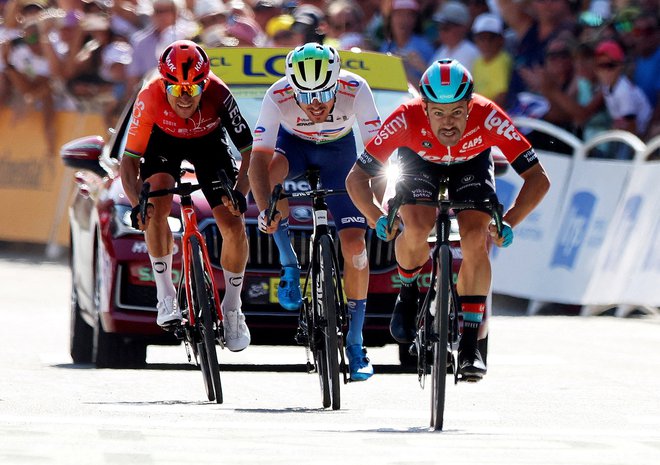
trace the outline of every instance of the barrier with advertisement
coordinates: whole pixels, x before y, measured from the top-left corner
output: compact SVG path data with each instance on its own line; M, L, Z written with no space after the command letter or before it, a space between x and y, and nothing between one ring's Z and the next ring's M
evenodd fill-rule
M660 305L660 186L656 181L660 175L660 162L643 162L653 148L647 147L632 134L621 131L611 131L595 137L586 143L577 142L573 157L540 151L539 155L551 179L552 186L548 195L535 211L516 228L516 236L513 248L493 251L493 292L530 299L530 310L544 302L584 305L618 305L627 304L654 307ZM517 193L522 182L514 172L498 179L498 194L507 207ZM591 158L590 153L603 153L608 145L612 152L625 152L616 144L623 145L634 158L630 160ZM554 127L553 138L558 135Z
M63 165L58 153L49 153L43 131L42 115L33 110L18 118L11 108L0 108L0 196L4 199L0 206L0 216L3 220L0 224L0 240L55 245L68 245L68 224L66 210L73 186L72 176ZM69 112L58 112L54 120L57 147L75 138L91 134L105 134L107 130L101 115Z

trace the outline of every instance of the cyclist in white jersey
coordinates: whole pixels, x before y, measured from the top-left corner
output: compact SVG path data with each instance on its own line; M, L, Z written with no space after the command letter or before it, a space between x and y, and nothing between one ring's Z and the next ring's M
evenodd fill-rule
M381 124L371 90L366 81L358 75L342 69L339 55L334 48L314 43L308 43L291 51L286 58L286 75L271 86L266 93L255 130L248 174L254 198L260 210L259 226L262 231L273 234L278 247L282 269L278 298L283 308L293 311L298 310L302 302L299 263L290 241L288 229L288 204L271 224L266 224L265 212L272 188L286 179L295 179L303 175L310 165L319 168L320 182L324 188L345 188L345 178L357 158L353 126L356 121L365 145L377 132ZM369 267L365 241L366 220L346 194L327 197L326 200L339 235L344 262L344 285L348 302L349 324L346 343L351 379L355 381L367 380L374 372L363 345L362 328L364 323L369 274Z

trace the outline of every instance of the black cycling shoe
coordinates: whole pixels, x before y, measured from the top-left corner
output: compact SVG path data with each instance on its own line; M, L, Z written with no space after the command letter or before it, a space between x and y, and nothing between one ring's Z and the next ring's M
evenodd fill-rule
M390 323L390 333L395 340L400 343L409 343L413 342L416 332L416 318L418 307L419 291L416 283L408 286L402 285L393 310Z
M469 381L480 381L487 372L487 368L478 349L476 347L473 349L459 349L458 356L458 371L464 380Z

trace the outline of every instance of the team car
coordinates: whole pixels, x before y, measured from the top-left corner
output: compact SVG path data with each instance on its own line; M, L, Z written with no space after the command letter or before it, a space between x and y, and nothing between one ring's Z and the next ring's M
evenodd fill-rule
M76 192L69 208L71 270L72 274L70 352L74 363L93 363L98 367L137 367L145 365L147 345L179 344L178 340L157 326L155 285L143 233L131 227L131 207L123 191L119 174L119 166L133 109L129 101L107 141L99 135L80 138L61 146L61 157L65 165L75 169ZM283 310L276 299L280 270L277 248L272 236L259 232L257 225L259 211L250 197L245 218L249 247L249 255L242 294L243 308L254 344L293 344L297 325L297 313ZM255 125L266 89L284 74L285 49L225 48L208 50L213 72L228 84L252 130ZM389 334L389 318L400 286L394 258L394 244L379 241L370 229L366 236L371 273L364 335L366 345L382 345L393 341ZM397 57L368 52L342 52L343 66L367 79L373 91L376 105L382 118L388 115L400 104L415 96L416 91L406 80L401 60ZM199 191L194 198L200 229L204 235L220 292L224 286L220 264L221 236L205 198ZM290 229L295 249L304 270L309 259L309 240L312 230L312 209L306 201L291 202ZM179 239L182 228L176 201L168 220L175 237L173 268L174 282L178 282L180 271ZM307 190L307 180L286 181L286 191ZM428 287L430 268L420 276L421 288ZM460 265L457 229L454 236L456 250L455 271ZM500 170L507 166L502 156L495 164ZM356 130L358 154L363 145ZM408 352L401 348L402 361ZM234 155L240 164L240 154L235 151ZM194 181L195 175L185 174Z

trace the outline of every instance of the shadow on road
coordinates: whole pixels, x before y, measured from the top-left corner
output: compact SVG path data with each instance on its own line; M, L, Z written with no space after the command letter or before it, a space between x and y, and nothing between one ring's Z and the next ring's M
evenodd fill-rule
M306 364L220 364L220 372L277 372L304 373L308 372ZM118 368L112 370L159 370L168 371L199 370L197 366L187 363L147 363L144 367ZM405 374L416 373L416 367L412 367L397 365L374 365L375 372L379 374ZM82 370L97 369L94 364L84 364L65 363L61 364L50 365L55 368L75 370Z

